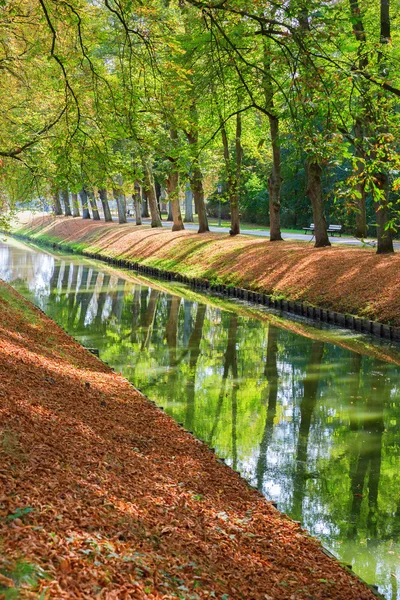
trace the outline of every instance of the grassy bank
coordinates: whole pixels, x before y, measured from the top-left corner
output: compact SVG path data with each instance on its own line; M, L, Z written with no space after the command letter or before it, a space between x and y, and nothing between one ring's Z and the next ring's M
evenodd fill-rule
M193 277L205 278L211 282L232 285L270 294L276 297L306 302L318 307L355 315L393 325L400 326L400 255L377 256L372 249L337 246L315 250L309 243L287 241L275 243L248 236L238 236L233 238L226 234L211 233L200 235L191 231L173 233L164 229L151 229L147 227L137 227L132 224L120 225L69 218L35 217L27 223L14 226L17 232L39 242L54 243L64 249L133 261Z
M116 374L71 339L58 326L4 284L0 283L0 475L0 598L141 598L300 599L318 598L342 600L375 598L369 589L322 552L319 544L302 531L298 524L281 515L233 471L219 462L206 446L197 441L130 386L121 376Z

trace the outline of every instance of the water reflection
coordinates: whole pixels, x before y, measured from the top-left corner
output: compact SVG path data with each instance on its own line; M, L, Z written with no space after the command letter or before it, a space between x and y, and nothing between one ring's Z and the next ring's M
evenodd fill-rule
M159 286L150 287L141 281L76 258L56 258L46 253L12 243L0 245L0 276L10 282L86 345L99 348L100 356L167 409L171 415L211 445L263 493L278 503L279 508L301 522L367 581L377 583L388 598L400 600L397 584L400 573L400 471L399 392L400 372L398 367L321 341L308 339L264 321L196 302L166 292Z

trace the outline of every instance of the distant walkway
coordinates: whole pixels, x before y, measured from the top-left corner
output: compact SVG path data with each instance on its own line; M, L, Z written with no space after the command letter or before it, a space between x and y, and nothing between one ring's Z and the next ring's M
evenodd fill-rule
M353 246L363 247L363 243L357 238L349 236L342 237L336 236L332 236L329 238L331 242ZM309 234L289 233L281 233L284 239L310 242L314 240L313 236ZM268 238L270 234L269 230L265 229L241 229L241 234L246 235L258 236ZM230 231L225 227L220 227L212 225L210 227L210 231L218 233L227 233ZM197 223L185 223L185 229L197 231L198 227ZM365 240L367 247L376 247L376 239L369 239ZM172 228L172 221L162 221L163 227ZM400 242L395 242L394 246L396 250L400 250ZM143 219L143 224L150 224L150 219ZM128 222L134 222L134 218L128 218Z

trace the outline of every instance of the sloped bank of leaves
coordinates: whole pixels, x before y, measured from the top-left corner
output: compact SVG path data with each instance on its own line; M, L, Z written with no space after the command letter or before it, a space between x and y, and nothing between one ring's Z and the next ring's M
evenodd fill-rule
M373 600L369 589L323 554L318 543L302 532L298 524L282 516L226 466L219 463L213 454L133 389L120 375L114 373L2 283L0 292L0 597L142 599L198 598L241 599L298 599Z

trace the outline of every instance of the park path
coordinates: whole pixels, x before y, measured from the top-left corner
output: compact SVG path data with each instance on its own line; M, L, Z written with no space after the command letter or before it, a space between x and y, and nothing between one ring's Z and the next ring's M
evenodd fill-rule
M346 236L342 237L338 236L332 236L328 239L333 243L362 247L364 244L357 238L350 236ZM314 242L314 238L311 234L288 233L282 233L283 239L310 242ZM269 238L270 232L266 229L247 229L241 229L241 234L246 235L257 236L265 238ZM210 232L223 233L228 233L229 230L225 227L221 227L210 225ZM185 223L185 229L197 231L198 227L196 223ZM365 240L365 244L370 247L376 247L376 239L372 238ZM172 227L172 221L162 221L163 227L170 228ZM400 242L395 242L394 245L396 250L400 250ZM150 224L150 219L143 219L144 224ZM129 217L128 222L134 222L134 218Z

